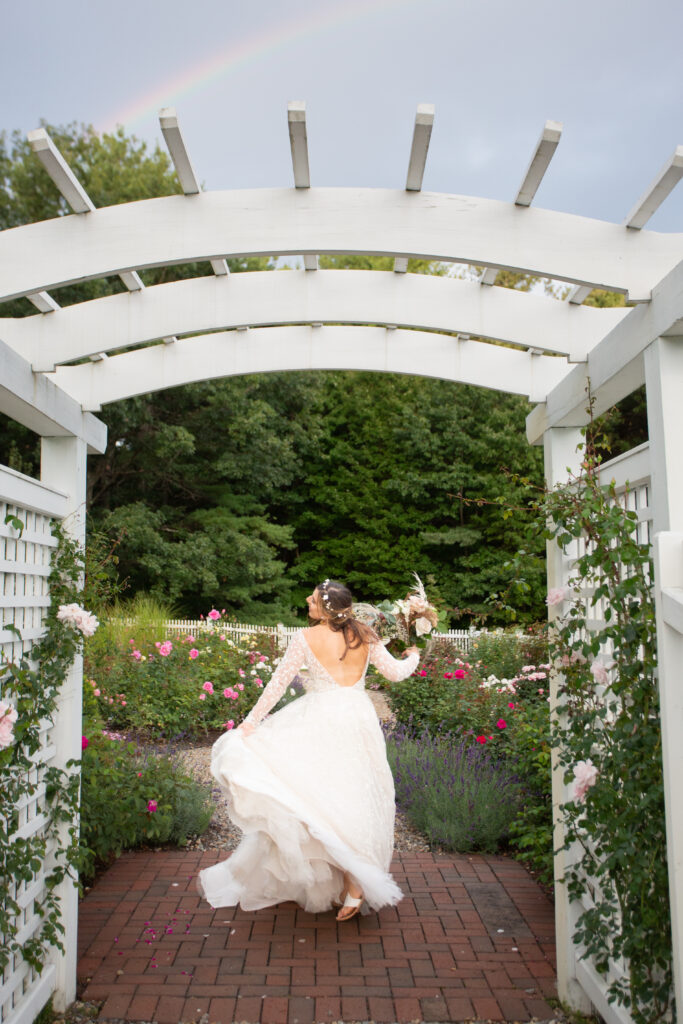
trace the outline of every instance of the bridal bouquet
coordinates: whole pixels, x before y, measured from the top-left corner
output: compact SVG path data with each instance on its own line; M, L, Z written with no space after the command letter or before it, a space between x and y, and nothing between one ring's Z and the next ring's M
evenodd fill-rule
M400 650L410 646L424 647L431 632L445 620L445 613L440 613L428 600L423 583L417 573L413 573L416 583L416 589L408 593L405 598L393 601L385 600L376 605L360 604L354 606L355 616L370 625L384 642L397 641Z

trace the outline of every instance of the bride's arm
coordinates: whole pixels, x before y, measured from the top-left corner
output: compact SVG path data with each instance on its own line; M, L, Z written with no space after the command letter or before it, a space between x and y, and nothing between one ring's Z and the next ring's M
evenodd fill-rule
M419 663L419 651L415 650L404 659L396 659L389 653L381 642L377 642L370 645L370 661L380 672L386 678L393 682L401 681L413 673Z
M248 735L259 724L281 697L287 686L294 678L304 663L306 658L305 642L300 631L292 639L285 654L273 674L258 700L241 724L238 729L245 727L244 732Z

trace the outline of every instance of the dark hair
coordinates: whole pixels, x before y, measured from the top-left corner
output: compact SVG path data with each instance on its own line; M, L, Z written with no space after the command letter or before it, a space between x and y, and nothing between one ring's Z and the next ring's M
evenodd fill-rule
M345 643L345 649L340 661L344 658L349 649L357 649L363 645L375 642L379 639L372 628L356 619L353 614L352 604L353 600L350 589L342 583L334 580L327 579L316 587L319 597L322 610L322 617L320 621L324 622L335 632L343 632Z

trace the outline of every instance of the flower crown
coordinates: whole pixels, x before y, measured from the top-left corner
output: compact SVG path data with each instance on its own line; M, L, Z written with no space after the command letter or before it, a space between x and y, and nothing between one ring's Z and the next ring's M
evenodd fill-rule
M336 612L333 612L328 591L329 585L331 581L327 577L319 587L320 592L323 605L330 617L341 618L350 618L352 613L350 608Z

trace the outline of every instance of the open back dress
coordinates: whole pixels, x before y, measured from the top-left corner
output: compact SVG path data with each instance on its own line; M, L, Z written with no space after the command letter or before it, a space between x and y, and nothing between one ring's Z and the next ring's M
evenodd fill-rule
M420 657L416 652L401 661L393 658L380 642L369 645L365 667L355 685L340 685L316 658L302 629L296 634L256 704L244 720L258 727L248 736L238 729L224 733L212 747L211 771L226 797L230 817L243 833L239 846L224 860L198 872L197 889L212 907L238 906L255 911L290 899L311 913L329 910L342 893L344 872L348 872L364 892L363 914L398 902L404 895L389 872L394 842L395 792L383 732L364 683L370 663L392 682L404 679L416 669ZM306 692L273 715L265 717L298 675Z

